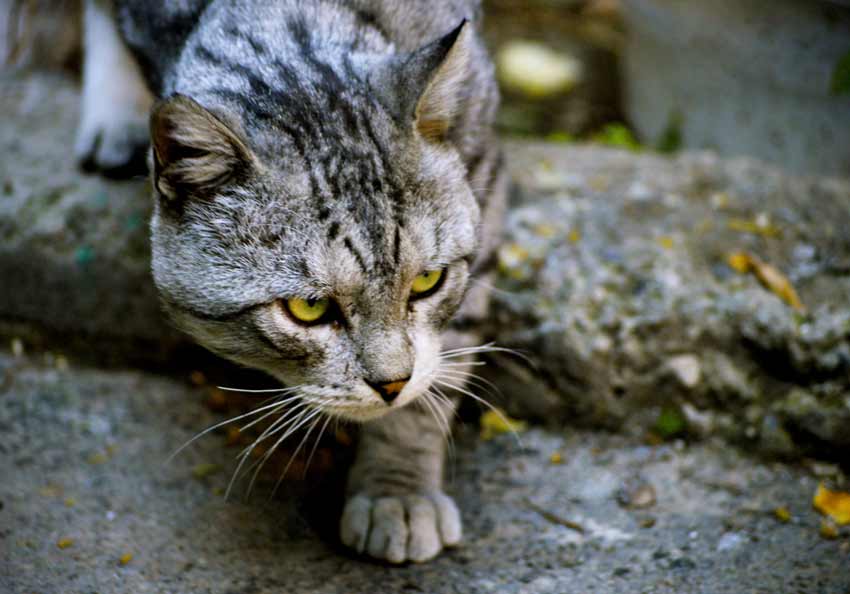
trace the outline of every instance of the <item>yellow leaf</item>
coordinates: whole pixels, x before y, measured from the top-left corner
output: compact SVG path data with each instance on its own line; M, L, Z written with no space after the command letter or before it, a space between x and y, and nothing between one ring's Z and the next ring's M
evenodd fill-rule
M581 238L581 234L579 230L575 229L574 229L569 232L568 236L568 240L572 243L577 243Z
M194 466L192 470L192 475L199 480L208 477L218 472L222 469L218 464L214 463L201 463Z
M759 235L766 237L777 237L781 236L781 229L769 222L769 219L763 218L757 218L753 221L745 219L732 219L728 221L728 226L731 230L745 233L749 233Z
M728 255L726 260L728 265L739 273L750 272L755 275L762 285L775 294L796 310L801 311L805 309L793 286L786 276L776 268L770 265L753 255L745 252L735 252Z
M739 273L747 273L750 269L750 260L748 254L741 252L735 252L727 255L727 264L734 270Z
M657 238L658 244L665 249L669 250L673 248L674 244L673 238L668 236L662 236Z
M828 518L823 518L820 525L819 532L822 537L826 539L833 540L838 538L839 534L838 529L835 523Z
M541 237L546 238L550 238L554 236L556 232L555 227L550 224L546 223L542 223L535 226L534 229L535 234Z
M563 462L563 458L561 453L559 452L553 452L550 456L550 463L553 464L562 464Z
M505 433L518 433L524 431L527 427L526 422L512 419L500 411L496 410L489 410L480 417L481 438L485 440L492 439L495 435Z
M789 510L785 507L778 507L774 509L774 514L777 519L784 523L790 522L791 516Z
M73 545L73 540L69 538L62 538L56 543L58 548L63 549L67 548Z
M840 525L850 524L850 493L829 490L822 484L820 484L813 499L813 504L815 509L831 518Z
M132 559L133 557L132 553L126 553L120 557L119 560L119 564L123 566L123 565L127 565Z

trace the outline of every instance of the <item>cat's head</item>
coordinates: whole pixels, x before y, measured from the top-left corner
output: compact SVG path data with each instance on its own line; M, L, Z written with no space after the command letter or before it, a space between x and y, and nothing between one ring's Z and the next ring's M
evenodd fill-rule
M301 83L276 92L273 79L264 82L266 92L246 98L238 111L231 102L205 105L181 94L159 103L151 117L153 180L157 196L152 228L153 274L164 303L176 322L207 348L237 362L269 372L290 386L313 406L349 419L370 420L416 399L428 389L440 360L440 334L463 300L477 243L479 210L459 155L445 137L463 104L470 28L463 24L449 35L411 54L382 59L352 57L352 79L331 71L306 73Z

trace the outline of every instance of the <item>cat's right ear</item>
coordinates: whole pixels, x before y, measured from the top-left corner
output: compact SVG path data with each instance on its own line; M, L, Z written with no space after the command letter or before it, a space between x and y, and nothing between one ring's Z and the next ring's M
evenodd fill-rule
M191 197L203 197L232 178L242 175L255 164L256 160L239 133L221 119L187 96L178 94L156 104L150 117L150 127L153 162L153 186L166 201L175 202Z

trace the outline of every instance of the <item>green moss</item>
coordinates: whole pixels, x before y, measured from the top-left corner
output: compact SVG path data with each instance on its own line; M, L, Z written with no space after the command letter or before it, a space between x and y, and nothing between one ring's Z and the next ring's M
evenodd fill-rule
M548 142L563 143L571 143L576 141L575 137L567 132L563 131L555 131L548 134L545 138Z
M660 412L654 428L658 435L664 439L669 439L681 435L684 431L686 427L686 421L684 417L677 408L670 407L666 407Z
M621 148L637 152L643 149L642 145L638 142L630 129L621 123L614 122L607 124L599 131L591 136L591 141L599 144Z
M669 116L667 124L658 141L656 148L658 152L668 154L676 152L682 147L682 134L681 130L683 122L682 114L677 110L672 112Z

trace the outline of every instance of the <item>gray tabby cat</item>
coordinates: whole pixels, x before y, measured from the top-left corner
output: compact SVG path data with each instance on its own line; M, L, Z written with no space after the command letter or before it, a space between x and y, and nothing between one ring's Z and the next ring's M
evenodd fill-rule
M165 306L175 321L203 345L229 359L268 372L286 384L294 406L263 436L273 443L295 426L335 417L364 422L341 523L341 541L356 550L390 562L425 561L462 539L457 505L442 490L445 435L479 338L469 328L486 313L488 294L483 277L500 230L506 182L491 125L498 100L492 66L476 29L481 16L477 0L327 0L131 2L118 0L114 5L88 1L84 101L77 151L85 166L119 176L133 170L133 159L148 142L147 112L155 95L149 129L155 209L152 221L153 275Z

